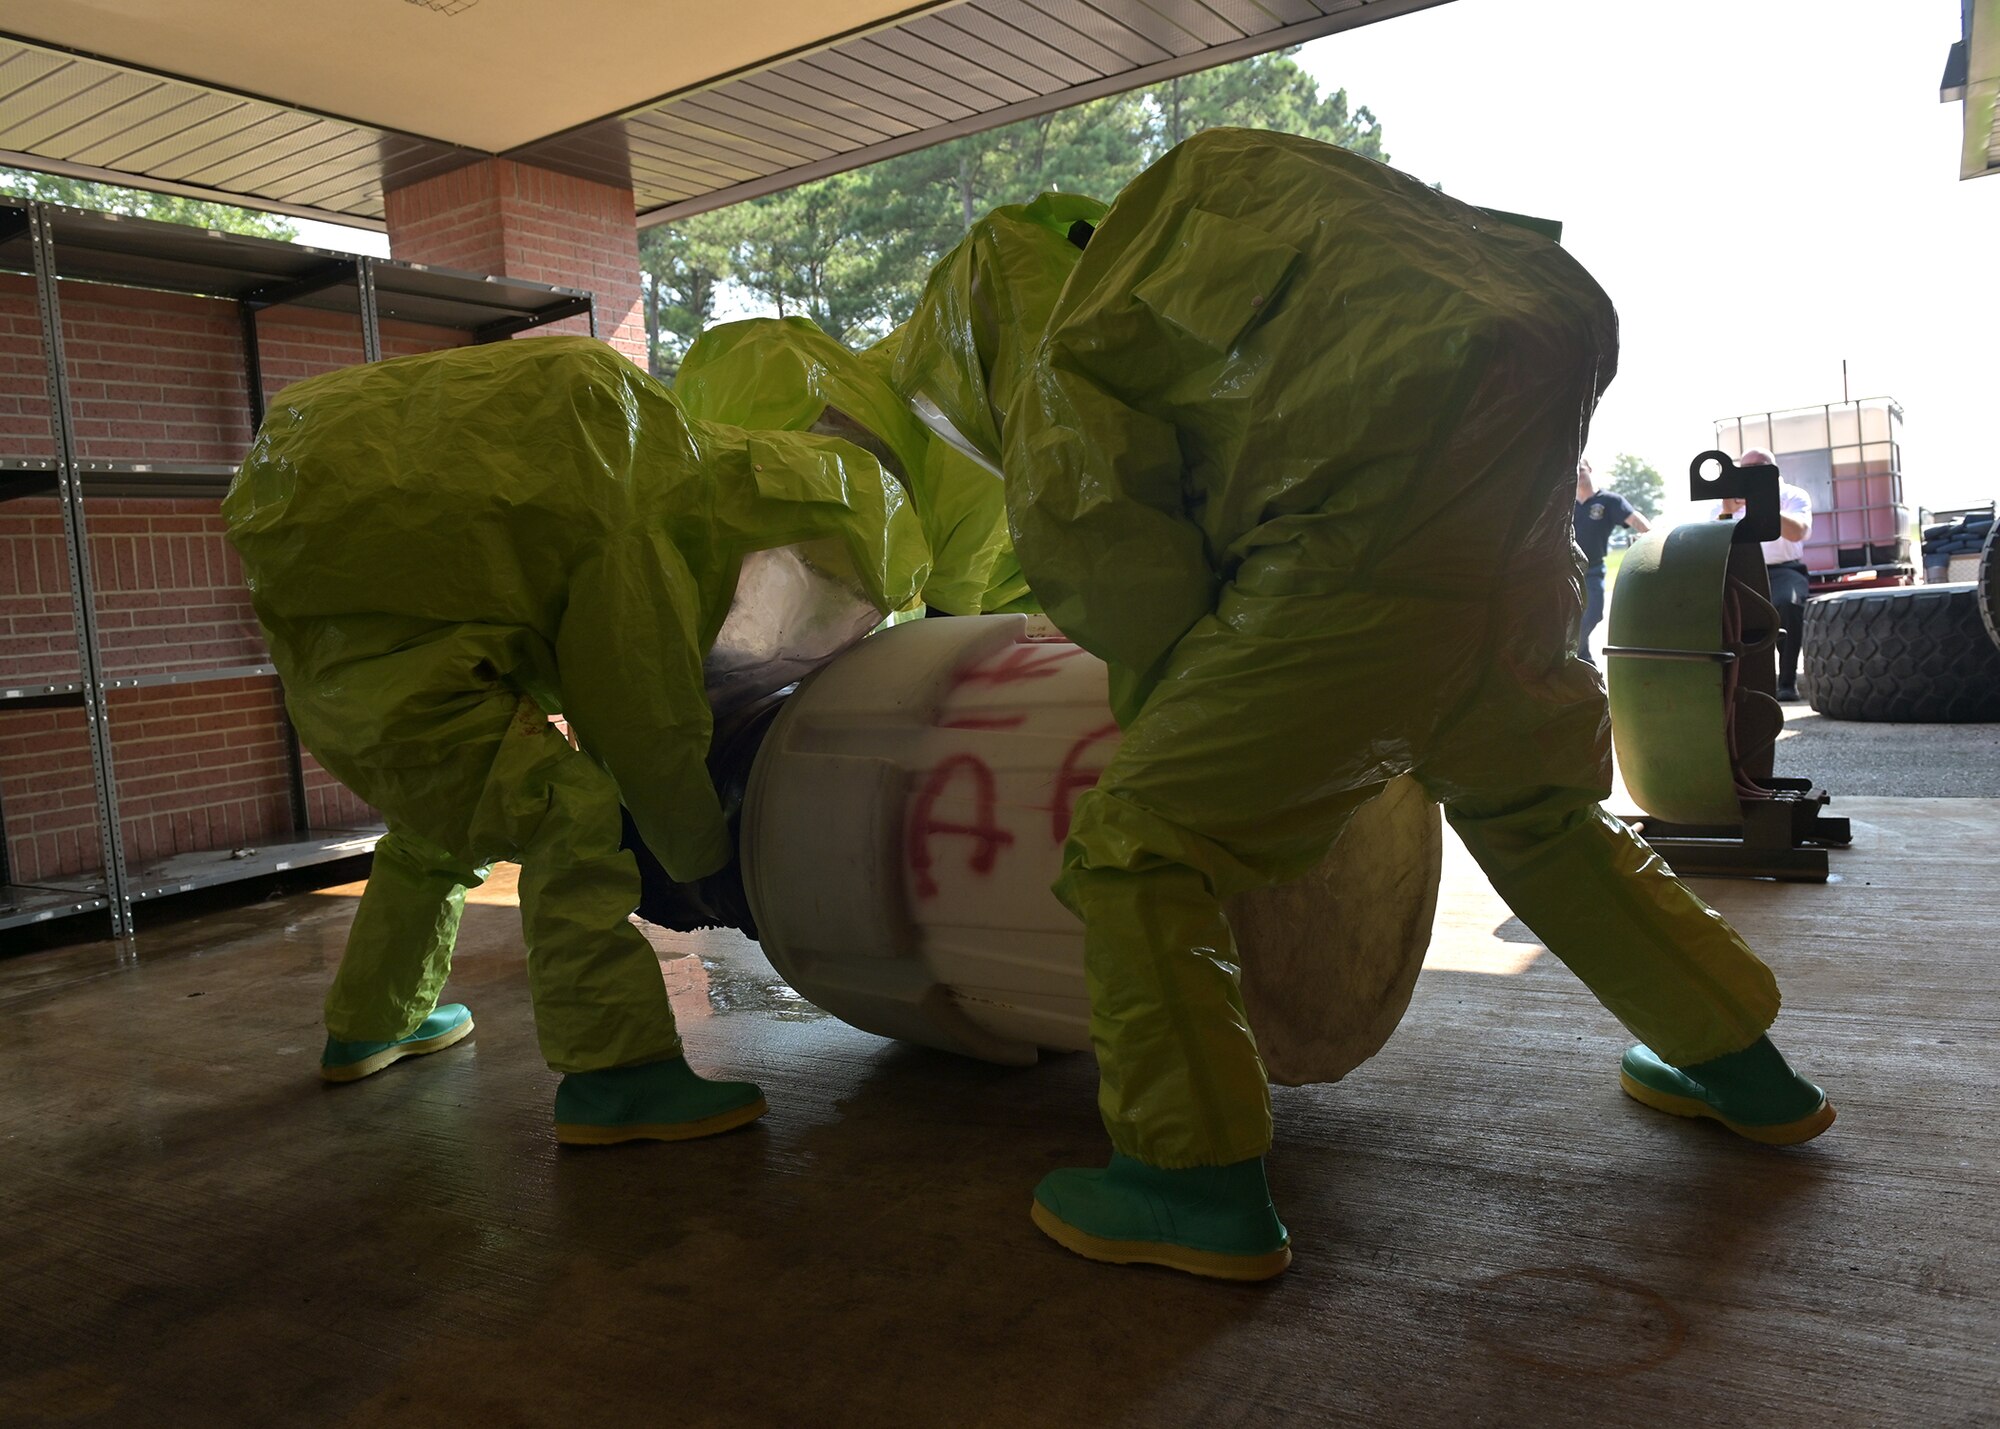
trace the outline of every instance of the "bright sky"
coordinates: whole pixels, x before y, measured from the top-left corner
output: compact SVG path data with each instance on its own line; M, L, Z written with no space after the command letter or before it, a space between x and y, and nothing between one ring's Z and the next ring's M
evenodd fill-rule
M1621 371L1596 414L1588 454L1600 472L1627 450L1659 467L1673 496L1691 457L1712 444L1714 418L1840 400L1843 358L1853 397L1894 396L1903 406L1906 499L1936 510L2000 495L2000 427L1992 346L2000 331L2000 178L1958 181L1961 105L1938 102L1939 76L1959 29L1959 0L1689 0L1643 5L1590 0L1456 0L1308 44L1299 59L1313 74L1376 112L1393 164L1472 203L1561 219L1566 245L1612 296L1621 314Z
M388 236L382 232L294 217L289 220L298 232L297 242L311 246L342 252L362 253L380 257L389 256Z

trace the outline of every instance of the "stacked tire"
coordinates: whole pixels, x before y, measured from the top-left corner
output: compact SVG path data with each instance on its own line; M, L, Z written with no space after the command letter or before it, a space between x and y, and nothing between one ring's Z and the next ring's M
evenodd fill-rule
M1989 532L1982 550L1977 582L1979 589L1982 614L1988 633L2000 649L2000 524L1996 524Z
M1839 719L1928 723L2000 722L2000 640L1988 631L1989 620L2000 626L2000 614L1992 610L1993 587L1989 581L1859 590L1820 597L1808 602L1802 654L1802 693L1815 712ZM1991 540L1986 550L1988 568L1994 558Z

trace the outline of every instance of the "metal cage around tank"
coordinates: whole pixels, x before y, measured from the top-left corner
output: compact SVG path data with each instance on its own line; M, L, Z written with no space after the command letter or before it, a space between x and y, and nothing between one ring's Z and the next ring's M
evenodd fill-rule
M1870 398L1720 419L1715 422L1716 446L1734 458L1755 447L1772 452L1784 480L1805 490L1813 503L1813 526L1805 545L1806 563L1816 587L1836 588L1871 571L1901 580L1914 576L1913 510L1904 500L1901 441L1902 407L1891 397Z

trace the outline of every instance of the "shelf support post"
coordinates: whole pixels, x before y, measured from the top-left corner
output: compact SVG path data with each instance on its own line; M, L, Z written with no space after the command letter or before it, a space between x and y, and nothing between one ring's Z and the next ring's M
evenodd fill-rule
M356 259L356 280L359 293L360 318L362 330L364 361L372 363L380 360L382 355L373 258L364 256Z
M58 487L68 562L73 620L76 633L99 817L105 883L114 938L128 938L132 932L132 918L109 724L107 695L97 630L80 465L68 392L52 221L46 205L30 205L32 264L47 375L47 396L59 459Z

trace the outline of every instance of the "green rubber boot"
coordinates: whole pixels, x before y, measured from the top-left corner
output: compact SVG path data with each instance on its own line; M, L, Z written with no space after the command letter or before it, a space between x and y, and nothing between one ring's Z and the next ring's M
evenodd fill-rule
M555 1098L556 1140L569 1145L605 1145L634 1140L672 1141L705 1137L736 1128L762 1116L769 1108L759 1088L750 1082L708 1081L692 1071L682 1056L654 1062L564 1075Z
M322 1054L320 1077L327 1082L340 1083L363 1079L403 1058L440 1051L460 1041L475 1029L468 1009L462 1004L439 1005L412 1034L393 1042L347 1042L329 1036Z
M1290 1264L1289 1236L1272 1205L1262 1157L1227 1165L1166 1170L1115 1153L1105 1169L1074 1168L1052 1171L1036 1188L1031 1214L1036 1226L1065 1248L1091 1259L1113 1263L1155 1264L1207 1277L1244 1281L1264 1280L1280 1273Z
M1627 1094L1647 1105L1677 1116L1712 1118L1739 1135L1767 1145L1790 1145L1810 1140L1825 1131L1835 1120L1835 1110L1818 1086L1795 1073L1767 1037L1761 1037L1747 1049L1680 1069L1666 1062L1645 1045L1636 1045L1623 1053L1620 1084Z

